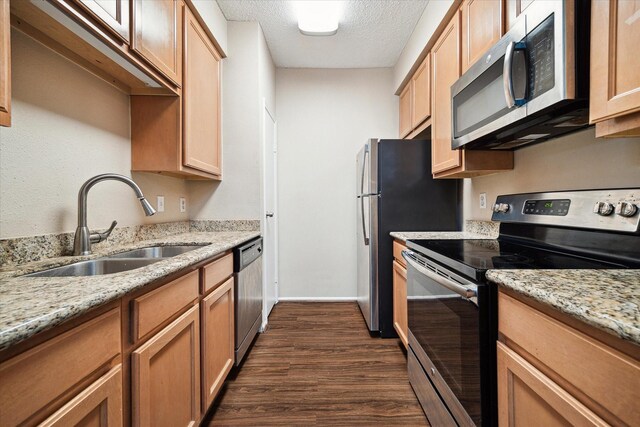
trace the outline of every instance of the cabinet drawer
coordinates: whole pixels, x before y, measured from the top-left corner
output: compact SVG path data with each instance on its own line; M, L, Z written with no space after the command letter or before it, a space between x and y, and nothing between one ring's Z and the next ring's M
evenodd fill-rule
M233 274L233 253L229 253L229 254L207 265L202 269L203 275L203 286L202 293L206 294L223 281Z
M407 249L407 247L401 243L397 241L393 241L393 255L394 257L398 262L399 263L406 268L406 263L404 259L401 254L402 251Z
M133 340L137 341L169 319L198 298L198 271L194 271L172 282L142 296L133 300Z
M113 360L119 355L121 350L120 329L120 311L118 307L110 311L5 362L0 367L0 419L3 426L12 426L20 424L32 425L50 414L49 409L50 405L57 406L55 401L61 399L72 388L76 386L88 377L104 368L104 373Z
M635 360L507 295L500 293L498 307L499 331L501 335L521 348L547 367L555 374L592 400L594 404L584 403L589 406L600 406L627 425L640 425L640 409L637 404L640 400L640 388L638 384L640 377L640 363ZM606 414L594 407L593 410L608 421L619 424L616 420L608 420Z

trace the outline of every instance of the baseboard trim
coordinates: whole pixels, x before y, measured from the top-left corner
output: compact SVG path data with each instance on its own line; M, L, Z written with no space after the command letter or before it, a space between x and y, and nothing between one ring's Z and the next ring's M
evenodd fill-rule
M288 301L289 302L354 302L358 299L355 297L279 297L278 302Z

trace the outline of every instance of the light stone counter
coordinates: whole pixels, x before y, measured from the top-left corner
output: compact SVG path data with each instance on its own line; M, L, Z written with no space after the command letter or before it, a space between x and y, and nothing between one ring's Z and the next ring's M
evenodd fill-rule
M549 306L606 332L640 345L640 270L489 270L486 275L489 280Z
M38 333L51 328L87 312L92 309L115 300L146 285L163 279L178 271L223 252L260 235L260 231L230 231L226 232L188 232L129 244L98 251L90 256L78 257L58 257L5 269L0 275L0 350L25 340ZM24 274L68 264L82 260L91 259L131 249L157 245L195 245L206 244L207 246L130 271L106 275L83 277L17 277Z

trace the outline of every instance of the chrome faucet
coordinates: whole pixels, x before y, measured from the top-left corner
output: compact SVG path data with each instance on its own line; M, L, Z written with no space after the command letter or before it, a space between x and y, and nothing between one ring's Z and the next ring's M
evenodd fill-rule
M74 242L74 255L87 255L91 254L91 244L100 242L107 239L117 224L117 221L113 221L109 229L104 232L100 233L91 234L87 224L87 197L90 189L99 182L107 180L114 180L122 182L130 186L136 194L147 217L153 215L157 212L146 199L138 185L132 179L120 174L107 173L95 176L86 181L79 190L78 197L78 225L75 233Z

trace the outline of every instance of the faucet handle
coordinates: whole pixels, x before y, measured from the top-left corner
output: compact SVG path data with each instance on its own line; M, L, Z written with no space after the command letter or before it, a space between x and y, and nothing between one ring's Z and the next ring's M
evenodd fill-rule
M90 235L90 239L91 243L97 243L107 239L116 226L118 222L114 220L109 228L105 231L101 233L97 233L93 234Z

